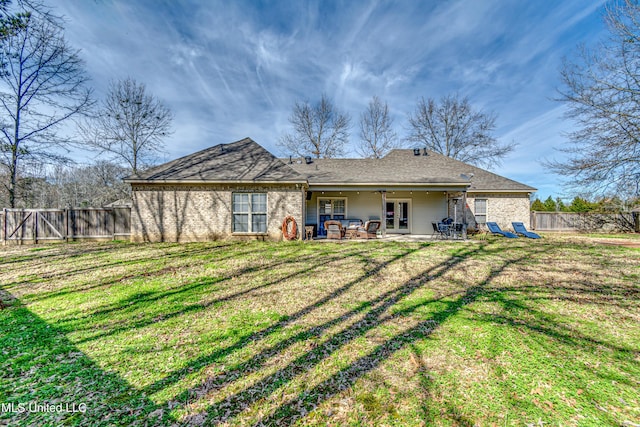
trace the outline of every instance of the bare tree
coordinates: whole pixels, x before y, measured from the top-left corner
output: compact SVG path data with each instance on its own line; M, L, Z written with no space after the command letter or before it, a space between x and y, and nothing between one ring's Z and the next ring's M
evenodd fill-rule
M492 167L500 164L501 159L514 149L515 143L500 144L492 134L495 129L496 115L475 110L466 97L461 99L456 95L449 95L441 98L439 102L433 99L420 99L414 112L408 116L409 126L408 140L422 145L429 149L464 162L483 167Z
M141 169L150 165L164 149L164 138L170 135L173 116L171 112L160 100L146 92L145 85L130 78L110 83L108 94L94 117L83 122L79 127L82 134L90 147L102 153L110 154L113 160L127 165L134 175Z
M129 169L105 160L99 160L94 164L83 166L56 166L48 175L47 181L48 187L48 194L40 197L41 200L48 200L44 207L99 207L120 199L130 198L130 187L121 180L130 173Z
M337 110L329 98L324 93L320 101L313 106L307 101L295 103L289 121L293 127L293 132L285 134L281 137L278 145L289 153L298 156L312 156L318 158L330 158L339 156L344 154L344 146L348 143L350 123L350 116Z
M632 0L610 3L605 17L611 36L592 51L582 46L578 62L566 62L561 72L564 87L560 91L560 101L565 102L568 108L566 116L574 120L578 127L576 131L568 134L569 144L559 150L567 154L566 160L551 161L546 164L552 171L571 178L567 187L599 194L614 193L625 196L638 195L640 174L640 5Z
M65 40L60 19L42 10L26 10L28 2L18 2L20 9L16 15L22 16L22 23L4 36L0 53L4 67L0 77L0 99L2 115L0 126L0 163L7 171L8 181L4 185L9 194L9 206L16 207L16 189L21 163L28 160L46 163L55 163L67 159L60 153L71 141L69 137L60 134L60 125L87 110L92 103L90 90L85 87L87 79L78 51L71 48Z
M368 108L360 115L360 134L361 142L356 148L356 152L363 157L374 158L380 158L387 154L390 150L401 146L396 133L393 129L393 120L389 113L388 104L384 103L375 95L368 104Z
M122 181L122 178L130 174L129 169L104 160L100 160L94 164L88 165L56 165L52 166L40 165L33 165L18 182L22 205L27 208L99 207L117 200L130 198L130 186Z

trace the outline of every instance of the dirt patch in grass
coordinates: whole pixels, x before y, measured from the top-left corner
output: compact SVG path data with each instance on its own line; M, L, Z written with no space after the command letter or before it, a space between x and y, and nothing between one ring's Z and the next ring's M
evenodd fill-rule
M640 248L640 240L634 240L612 239L598 239L596 238L592 241L597 244L601 244L615 246L620 246L632 248Z

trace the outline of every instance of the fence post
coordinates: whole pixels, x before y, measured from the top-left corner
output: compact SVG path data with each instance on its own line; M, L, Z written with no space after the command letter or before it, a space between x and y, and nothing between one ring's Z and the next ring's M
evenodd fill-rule
M68 208L64 208L64 230L65 242L69 243L69 212Z
M3 246L6 246L7 238L6 234L7 228L7 209L5 208L3 208Z
M536 228L536 211L531 211L530 217L531 227L531 228L535 230Z
M38 213L37 209L34 213L33 220L33 232L34 244L37 244L38 240Z
M112 240L116 240L116 210L115 208L111 208L111 216L113 224Z

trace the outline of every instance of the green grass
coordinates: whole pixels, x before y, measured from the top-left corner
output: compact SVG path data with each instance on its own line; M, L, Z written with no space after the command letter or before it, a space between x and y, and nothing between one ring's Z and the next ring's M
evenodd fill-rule
M489 426L562 425L591 426L640 424L640 252L634 248L598 244L597 239L562 235L535 241L492 238L479 242L396 243L375 242L132 244L123 242L0 248L0 403L28 406L29 402L75 408L86 403L86 412L0 412L0 424L35 425L267 425L396 425Z

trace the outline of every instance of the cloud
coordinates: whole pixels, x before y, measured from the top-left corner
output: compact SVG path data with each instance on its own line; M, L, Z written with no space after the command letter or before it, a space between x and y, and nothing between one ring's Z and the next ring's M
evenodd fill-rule
M561 118L562 107L553 101L561 58L570 54L579 41L590 43L602 35L604 27L599 16L604 2L579 0L528 2L513 2L504 0L428 2L398 1L344 2L313 0L302 2L272 2L267 5L251 1L129 1L121 0L89 2L74 0L56 3L55 10L67 16L67 35L72 45L81 48L98 95L104 94L108 81L129 75L145 83L148 90L166 102L175 113L175 133L167 144L171 159L210 145L250 136L276 153L277 138L288 128L288 118L294 101L302 99L316 100L325 92L355 120L374 94L389 102L398 134L403 136L406 117L420 96L439 98L451 92L470 97L475 106L497 113L499 139L521 143L499 172L532 185L558 189L557 179L539 167L539 161L562 142L561 132L571 125ZM351 140L358 138L354 128Z

